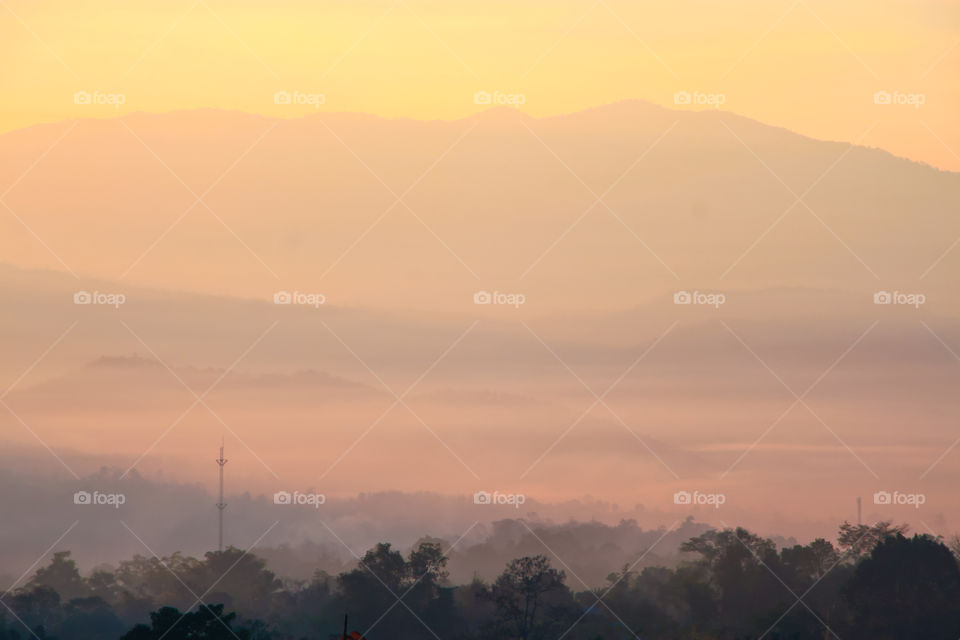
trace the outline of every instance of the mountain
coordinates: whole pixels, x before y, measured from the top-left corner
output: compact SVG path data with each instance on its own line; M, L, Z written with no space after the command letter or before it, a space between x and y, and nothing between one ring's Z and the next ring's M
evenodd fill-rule
M872 289L914 286L960 234L955 208L960 199L960 175L900 159L878 150L814 140L721 111L674 111L640 102L625 102L564 116L535 119L509 108L494 109L463 120L428 122L334 113L282 120L231 112L205 110L39 125L0 136L0 188L12 188L4 200L47 248L11 214L1 217L0 251L14 265L64 270L60 260L80 275L187 291L264 298L281 289L323 293L331 304L461 311L471 308L473 292L482 289L524 293L528 304L542 311L576 308L621 309L677 289L731 289L790 286ZM926 291L947 287L960 256L950 253L921 282Z
M209 110L41 125L0 136L0 190L10 210L0 215L0 331L3 346L0 427L11 447L38 452L45 472L90 474L103 465L198 480L211 477L210 445L227 438L232 485L264 493L315 486L334 497L379 491L521 491L544 504L586 494L684 517L687 510L672 503L674 491L722 490L738 523L771 525L779 511L831 523L848 516L855 497L923 484L931 527L950 526L942 513L959 476L953 392L960 380L960 311L954 291L960 176L848 144L813 140L721 111L679 112L630 101L560 117L532 118L512 109L495 109L464 120L425 122L325 113L290 121Z

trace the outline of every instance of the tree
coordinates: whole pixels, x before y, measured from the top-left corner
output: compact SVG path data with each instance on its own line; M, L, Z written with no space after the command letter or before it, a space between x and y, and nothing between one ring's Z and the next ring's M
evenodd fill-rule
M380 543L375 548L368 551L360 560L356 569L340 574L337 579L340 589L351 610L360 608L374 600L380 602L392 603L400 594L401 586L407 573L407 568L402 554L391 549L390 543Z
M98 596L93 596L82 598L77 598L68 602L64 608L64 618L58 625L54 631L54 635L59 638L69 638L73 640L99 640L103 638L116 638L122 633L125 626L106 602Z
M684 552L692 552L699 553L709 565L713 566L727 562L751 562L755 559L764 560L772 560L776 554L773 542L750 532L742 527L734 529L710 530L681 544L680 550Z
M41 627L47 629L51 628L60 618L60 609L61 597L53 588L46 586L34 586L33 588L18 590L12 598L12 609L23 623L31 627Z
M87 595L87 590L69 551L61 551L54 554L49 565L38 570L28 584L27 587L47 587L57 592L64 601Z
M627 564L619 572L610 574L607 578L610 586L577 594L577 599L583 609L590 615L577 625L584 637L604 636L605 630L614 627L626 628L644 638L656 630L661 634L674 625L674 621L688 616L684 585L673 570L662 567L645 567L639 574L633 572ZM598 603L597 599L602 599L602 604Z
M839 528L838 543L841 549L855 560L859 560L869 555L876 546L888 537L904 534L910 529L907 525L893 525L888 521L881 521L872 525L862 524L853 525L845 521Z
M85 580L87 589L91 595L100 598L111 605L115 604L120 594L121 590L116 580L115 574L109 571L101 570L96 570Z
M544 606L550 595L565 593L569 595L564 584L565 574L551 567L548 559L542 555L524 557L512 560L492 585L490 596L496 605L499 622L522 640L537 637L543 626Z
M811 579L815 580L823 576L836 565L840 557L832 543L822 538L817 538L808 545L796 545L790 548L781 549L781 559L783 563L793 569L797 576L805 581Z
M273 572L267 570L265 561L253 554L232 546L222 551L207 552L202 563L189 563L181 577L190 587L194 594L209 593L205 600L223 603L226 602L241 615L245 615L269 602L274 593L280 588L281 584Z
M408 573L406 563L401 553L392 549L390 543L378 543L375 548L368 551L363 557L360 562L363 569L373 575L386 588L395 593L399 592Z
M757 620L766 617L769 611L779 609L782 613L792 602L789 592L777 578L784 573L774 542L770 541L739 527L735 529L710 530L683 543L680 551L698 553L701 557L698 563L708 571L708 579L716 594L721 627L741 635L749 633L757 624Z
M178 552L169 556L160 558L137 555L131 560L122 561L115 573L116 583L122 589L140 598L167 605L187 607L191 606L195 599L180 581L197 570L200 561L191 557L185 557ZM198 593L204 592L210 585L206 583Z
M340 574L337 579L342 598L342 611L350 611L351 619L361 626L382 625L390 630L398 637L402 637L404 631L409 631L420 624L403 604L397 604L397 599L402 597L409 570L401 553L392 549L390 543L379 543L361 558L356 569Z
M409 579L430 585L439 585L444 583L450 574L445 568L448 559L443 553L441 544L436 542L422 542L410 553L408 563Z
M898 534L886 538L875 547L869 556L858 565L845 591L845 597L850 609L850 631L845 635L855 640L901 640L911 638L927 640L955 640L960 626L960 571L949 549L943 544L928 536L914 535L911 539Z
M183 614L174 607L164 607L150 614L151 622L150 626L142 624L137 625L122 637L121 640L202 640L250 640L250 632L245 628L233 629L232 624L236 617L236 613L223 614L223 605L201 605L196 611Z
M440 586L446 583L449 574L445 569L448 559L443 553L441 544L433 542L423 542L410 552L407 564L407 582L410 586L404 585L410 594L410 599L414 607L419 608L426 607L430 601L438 596Z
M960 562L960 534L955 534L949 539L948 546L954 555L956 559Z
M0 615L0 640L25 640L29 639L38 640L55 640L48 635L42 625L35 628L24 628L24 625L19 621L8 621L5 609Z

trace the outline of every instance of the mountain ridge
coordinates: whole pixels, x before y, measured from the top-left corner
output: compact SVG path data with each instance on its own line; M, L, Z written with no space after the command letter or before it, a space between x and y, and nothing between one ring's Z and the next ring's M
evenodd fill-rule
M412 125L451 124L489 119L496 115L517 114L526 121L558 122L628 108L671 113L710 117L721 115L812 142L850 146L873 152L880 152L891 158L934 170L940 173L960 176L960 172L936 167L924 161L900 156L883 148L865 145L845 140L818 138L798 132L783 126L762 121L736 112L719 109L675 109L649 101L636 99L625 99L619 101L591 106L573 112L536 116L508 106L496 106L457 118L439 118L425 119L403 116L389 117L371 113L347 111L327 111L288 117L280 117L235 109L225 109L213 107L184 108L161 112L133 111L121 115L106 117L85 117L37 123L0 133L0 141L10 136L24 132L53 128L69 123L95 121L110 121L130 119L164 118L195 114L204 114L238 116L268 122L308 121L316 119L331 118L343 121L372 121L384 123L404 123Z

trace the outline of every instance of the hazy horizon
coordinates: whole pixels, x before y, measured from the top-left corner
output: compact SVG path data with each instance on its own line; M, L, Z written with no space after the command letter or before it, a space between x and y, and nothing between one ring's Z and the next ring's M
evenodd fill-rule
M810 638L839 629L848 640L913 637L903 624L939 640L960 621L960 405L960 214L960 4L943 0L743 2L580 0L434 3L428 0L333 1L113 0L0 0L0 202L0 581L0 638L148 640L219 637L227 630L238 640L325 640L387 637L456 640ZM349 636L344 614L362 628Z
M0 164L15 183L9 202L15 211L30 202L36 230L9 216L0 288L9 304L4 330L22 338L8 345L8 442L27 451L49 446L44 470L84 475L104 466L213 487L216 469L211 460L222 437L228 446L228 491L261 495L309 488L335 499L388 490L468 496L480 490L519 493L547 505L586 498L646 509L647 527L686 515L673 501L676 491L722 492L727 503L704 516L809 538L828 536L878 491L923 491L922 508L869 504L874 515L945 533L958 527L950 496L959 468L951 456L950 414L941 398L959 377L951 345L960 344L950 250L941 229L960 230L947 205L960 196L958 176L870 149L810 139L719 111L687 113L629 100L568 116L536 119L502 108L460 121L425 122L327 114L290 121L209 110L41 126L6 136ZM152 207L163 207L162 220L128 215L129 197L110 188L118 179ZM898 220L891 202L922 197L928 224ZM869 201L844 214L848 184L874 180ZM881 290L923 296L922 303L876 306L874 295ZM676 305L677 291L724 296L721 304ZM77 292L123 295L123 303L74 304ZM55 143L22 181L17 172L28 152ZM262 201L287 203L266 217L249 204L249 184ZM190 205L221 165L229 170L214 192ZM810 205L790 205L806 180L817 186ZM113 254L94 250L105 233L118 239L128 237ZM477 306L478 290L515 296ZM219 160L225 144L243 158L234 166ZM532 185L542 185L541 205L525 206ZM281 291L302 294L292 305L274 303ZM79 220L64 203L78 202L88 214ZM757 185L746 207L738 185ZM710 176L723 157L725 186ZM886 227L861 228L866 217L888 221ZM318 187L333 206L313 207ZM511 149L510 172L494 169ZM818 459L815 477L799 461ZM894 360L908 377L886 373ZM410 181L417 189L391 204ZM914 240L890 253L907 231ZM465 199L462 173L474 176ZM462 219L458 231L440 212Z

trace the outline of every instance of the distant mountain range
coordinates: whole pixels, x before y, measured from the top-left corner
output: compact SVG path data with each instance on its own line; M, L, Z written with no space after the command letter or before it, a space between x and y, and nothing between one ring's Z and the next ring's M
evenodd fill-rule
M960 256L952 253L930 269L960 235L960 175L844 143L817 141L722 111L675 111L641 102L624 102L564 116L535 119L509 108L497 108L463 120L426 122L348 114L320 114L287 121L213 109L39 125L0 136L0 190L13 186L5 200L49 249L11 215L1 216L0 251L13 265L65 269L60 260L81 276L117 279L171 289L261 298L281 289L320 292L333 304L441 310L470 308L475 290L521 291L537 309L622 309L673 289L734 289L783 286L895 288L920 283L926 288L947 287Z
M586 495L684 516L670 498L676 490L720 488L736 521L771 530L782 512L832 526L860 495L923 484L931 527L960 526L943 515L960 475L954 396L960 377L960 309L957 298L960 176L851 144L817 141L721 111L683 112L628 101L561 117L535 118L501 108L458 121L391 120L351 114L323 114L288 120L210 110L39 125L0 136L0 216L1 394L13 413L0 409L0 425L12 445L34 451L52 473L67 473L41 442L84 475L103 465L211 479L212 444L228 438L233 485L264 493L310 485L340 496L387 489L469 495L480 489L519 490L545 503Z

